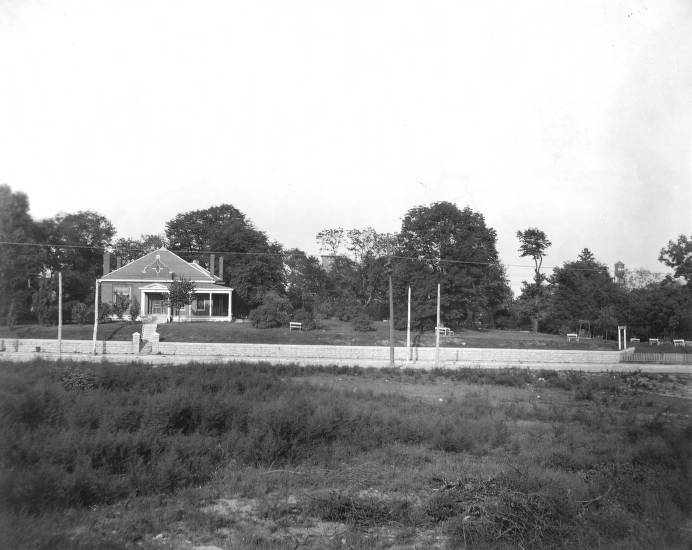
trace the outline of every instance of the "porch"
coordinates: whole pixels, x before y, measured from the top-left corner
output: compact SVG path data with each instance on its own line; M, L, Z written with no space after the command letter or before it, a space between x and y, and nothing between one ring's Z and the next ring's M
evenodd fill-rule
M179 313L171 310L168 289L165 285L155 284L140 289L141 298L140 303L140 315L144 318L155 319L160 323L171 321L191 322L202 321L232 321L232 299L231 295L232 289L226 288L204 288L196 290L191 304L181 308Z

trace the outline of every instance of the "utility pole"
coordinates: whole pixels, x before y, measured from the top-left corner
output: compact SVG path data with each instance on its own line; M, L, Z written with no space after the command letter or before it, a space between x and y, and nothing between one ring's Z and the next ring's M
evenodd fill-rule
M98 322L98 314L99 292L99 281L97 278L95 285L95 293L94 316L94 321L93 340L92 353L96 356L96 345Z
M439 366L439 356L440 326L440 283L438 283L437 294L437 315L435 333L436 331L436 340L435 363L435 367L438 368Z
M62 337L62 275L60 270L58 273L58 283L59 287L58 298L58 352L59 358L61 357Z
M391 260L391 245L389 237L387 240L388 268L389 304L389 330L390 334L389 338L390 344L390 367L394 367L395 364L394 359L394 324L393 301L392 269Z
M410 362L412 358L411 353L411 288L409 285L408 292L408 305L407 328L407 362Z

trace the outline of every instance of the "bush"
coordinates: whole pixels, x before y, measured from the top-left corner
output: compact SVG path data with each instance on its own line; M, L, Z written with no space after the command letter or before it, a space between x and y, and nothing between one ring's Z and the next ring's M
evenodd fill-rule
M314 330L316 327L316 323L314 319L312 314L308 311L304 309L299 309L294 311L293 316L293 321L302 323L302 330Z
M283 326L289 323L292 307L288 299L270 290L264 297L262 305L250 312L249 319L254 328L273 328Z
M81 324L87 324L89 321L89 308L85 304L81 302L77 302L72 306L71 311L71 317L72 323Z
M112 307L110 303L105 302L100 304L99 311L99 321L102 322L108 321L110 317L114 313ZM93 310L92 308L91 313L93 317Z
M373 326L371 320L364 316L359 316L353 319L353 327L355 331L362 332L367 332L377 330Z
M111 305L112 313L115 314L118 320L122 320L125 312L129 310L130 306L130 302L129 298L124 300L118 301Z
M133 297L130 304L129 311L131 321L136 321L140 314L140 304L136 297Z

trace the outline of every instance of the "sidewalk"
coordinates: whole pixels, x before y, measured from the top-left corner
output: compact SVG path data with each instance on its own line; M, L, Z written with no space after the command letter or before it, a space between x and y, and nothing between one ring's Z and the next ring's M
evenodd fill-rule
M59 357L57 353L25 352L5 352L0 353L0 361L27 362L37 359L49 361L64 361L127 364L131 363L157 366L180 365L193 363L202 364L262 363L275 364L292 364L302 366L316 365L329 366L356 366L364 368L386 368L390 366L389 361L377 360L353 360L335 359L256 357L233 357L218 355L147 355L117 354L99 355L64 353ZM597 372L635 372L681 374L692 374L692 366L681 364L604 363L579 363L561 364L541 362L477 361L441 361L439 367L446 369L471 368L489 369L516 368L538 370ZM434 361L419 361L413 362L395 361L395 367L400 368L423 369L429 370L435 368Z

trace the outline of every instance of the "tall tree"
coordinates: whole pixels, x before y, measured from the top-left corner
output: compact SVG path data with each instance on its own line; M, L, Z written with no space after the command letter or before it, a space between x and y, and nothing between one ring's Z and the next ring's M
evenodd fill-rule
M327 298L328 284L328 277L317 258L306 254L297 248L286 251L285 258L285 263L287 287L287 296L294 309L303 309L312 312L316 304Z
M22 246L15 243L34 243L40 236L39 230L29 213L29 201L25 193L13 192L9 185L3 184L0 187L0 322L12 325L18 321L27 320L30 314L32 286L36 287L43 269L44 254L41 248L34 246Z
M670 240L666 246L661 249L658 260L673 269L675 277L679 277L684 278L688 286L692 286L692 235L688 236L680 234L677 241Z
M467 207L461 210L454 204L447 202L438 202L427 206L420 206L410 209L404 217L398 239L398 252L394 264L394 278L397 289L395 301L400 311L405 307L407 286L412 285L412 306L418 324L431 328L435 322L434 316L437 284L442 284L442 306L444 323L455 328L463 326L492 326L494 312L503 304L510 292L503 268L500 263L496 247L496 231L486 225L483 215Z
M316 239L320 246L320 251L327 252L331 255L335 256L338 255L344 239L344 228L333 228L331 229L325 229L321 231L316 235Z
M122 259L123 264L137 259L143 255L161 248L166 247L166 241L164 235L152 234L142 234L139 239L127 238L120 237L113 242L113 252Z
M613 310L608 308L614 303L619 290L613 281L605 265L598 262L590 249L584 248L575 261L567 262L561 267L556 267L549 279L550 287L550 301L546 320L547 328L552 332L566 331L571 332L578 328L580 320L588 320L595 323L600 317L603 321L613 318Z
M532 283L524 281L521 295L517 301L530 319L533 332L538 332L539 322L545 308L545 294L542 284L546 278L541 272L541 266L547 250L552 244L542 230L531 227L523 231L517 231L516 235L520 243L519 251L521 257L531 257L534 262L534 279Z
M74 213L61 213L41 223L51 247L48 262L53 271L63 271L63 288L65 299L88 303L93 302L95 281L102 273L102 265L103 251L110 248L116 231L112 223L104 216L96 212L88 210Z
M181 213L166 223L166 234L171 250L179 252L182 257L188 260L197 259L204 265L218 271L217 267L208 265L208 252L215 252L224 259L223 280L234 288L239 300L234 302L234 310L246 312L260 305L264 294L272 289L282 295L285 291L285 277L283 261L283 250L280 244L269 241L265 233L255 228L241 211L229 204L223 204L205 209Z

